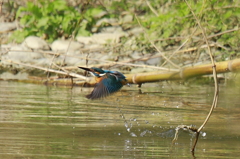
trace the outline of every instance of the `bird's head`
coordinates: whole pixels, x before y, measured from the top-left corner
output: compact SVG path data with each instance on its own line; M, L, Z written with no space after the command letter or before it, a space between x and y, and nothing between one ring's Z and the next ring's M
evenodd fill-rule
M92 67L90 68L82 67L78 67L84 70L89 71L93 76L100 77L104 75L106 73L104 69L103 71L101 68Z

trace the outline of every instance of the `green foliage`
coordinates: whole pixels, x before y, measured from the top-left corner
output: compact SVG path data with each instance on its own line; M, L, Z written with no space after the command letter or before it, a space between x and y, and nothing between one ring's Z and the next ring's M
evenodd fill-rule
M63 36L67 38L74 33L78 35L88 36L91 35L91 30L93 26L96 22L96 16L104 10L100 8L89 8L87 11L80 14L74 7L68 6L65 0L58 0L50 1L40 0L36 5L32 2L28 2L26 7L20 7L17 12L16 17L20 19L20 24L24 26L24 29L15 31L12 37L15 41L20 42L26 37L30 35L34 35L47 38L50 42L59 37Z
M158 15L155 14L151 11L142 18L141 23L146 30L149 37L156 44L161 48L165 48L168 46L176 44L178 42L177 37L187 37L193 32L194 28L198 28L196 33L202 38L201 34L201 30L197 27L197 23L191 12L189 7L185 3L180 1L173 2L165 1L156 0L152 1L152 7L157 11ZM201 22L201 24L206 30L207 35L212 35L232 29L239 27L240 11L239 5L239 1L223 0L211 0L209 1L189 1L191 7L194 12ZM239 42L240 36L239 31L237 31L221 35L214 38L213 40L218 42L222 45L227 46L235 50L239 50ZM145 41L139 40L143 43L146 43L146 39ZM162 7L156 6L161 3ZM172 39L176 38L176 40L167 40L171 38Z

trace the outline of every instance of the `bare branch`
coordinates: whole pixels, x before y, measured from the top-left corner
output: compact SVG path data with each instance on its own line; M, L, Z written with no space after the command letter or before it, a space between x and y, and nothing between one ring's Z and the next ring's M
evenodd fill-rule
M74 77L84 79L82 80L87 80L88 78L84 76L74 73L69 73L57 70L46 68L42 67L29 64L27 64L19 62L7 60L6 62L12 63L14 64L18 64L20 65L29 67L38 69L48 72L52 72L54 73L66 75Z

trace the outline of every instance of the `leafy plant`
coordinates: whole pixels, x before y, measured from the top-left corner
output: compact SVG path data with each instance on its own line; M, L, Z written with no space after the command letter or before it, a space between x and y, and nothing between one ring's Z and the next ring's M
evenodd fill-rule
M20 19L20 23L23 27L23 29L15 31L13 35L12 34L12 39L16 40L16 42L21 42L26 37L30 35L34 35L48 39L50 42L59 37L63 36L67 38L73 34L73 33L86 36L91 35L91 29L96 22L96 15L102 12L104 10L100 8L90 8L86 11L82 13L78 12L74 7L68 6L66 0L55 0L51 1L39 0L36 5L32 2L28 2L26 7L20 7L17 12L16 17ZM100 18L102 17L97 17Z
M166 1L155 0L150 2L152 6L158 14L158 15L151 11L147 12L141 19L141 25L145 28L150 39L160 48L167 48L167 46L171 46L177 44L180 38L189 36L194 28L197 28L197 24L195 19L191 13L186 3L179 1L174 2ZM239 23L240 15L239 2L235 1L225 0L221 1L217 0L213 0L209 1L190 1L193 10L197 16L200 20L202 25L206 29L207 35L213 35L218 33L227 31L238 27ZM226 45L230 48L234 50L239 50L239 42L240 36L239 31L232 32L218 36L208 40L217 41L222 45ZM200 35L200 29L197 29L195 37ZM195 46L199 45L199 41L196 41ZM161 8L156 6L161 3ZM146 42L140 40L140 42ZM198 37L201 39L203 37Z

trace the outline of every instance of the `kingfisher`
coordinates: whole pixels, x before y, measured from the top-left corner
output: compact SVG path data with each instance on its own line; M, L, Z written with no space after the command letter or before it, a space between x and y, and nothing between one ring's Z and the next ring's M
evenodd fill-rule
M78 68L88 71L94 76L95 76L96 82L97 82L93 90L90 94L86 96L89 99L93 99L102 98L108 96L108 95L118 91L119 90L123 87L123 85L127 83L126 77L121 73L117 71L102 70L101 68L91 67L92 68L80 67Z

